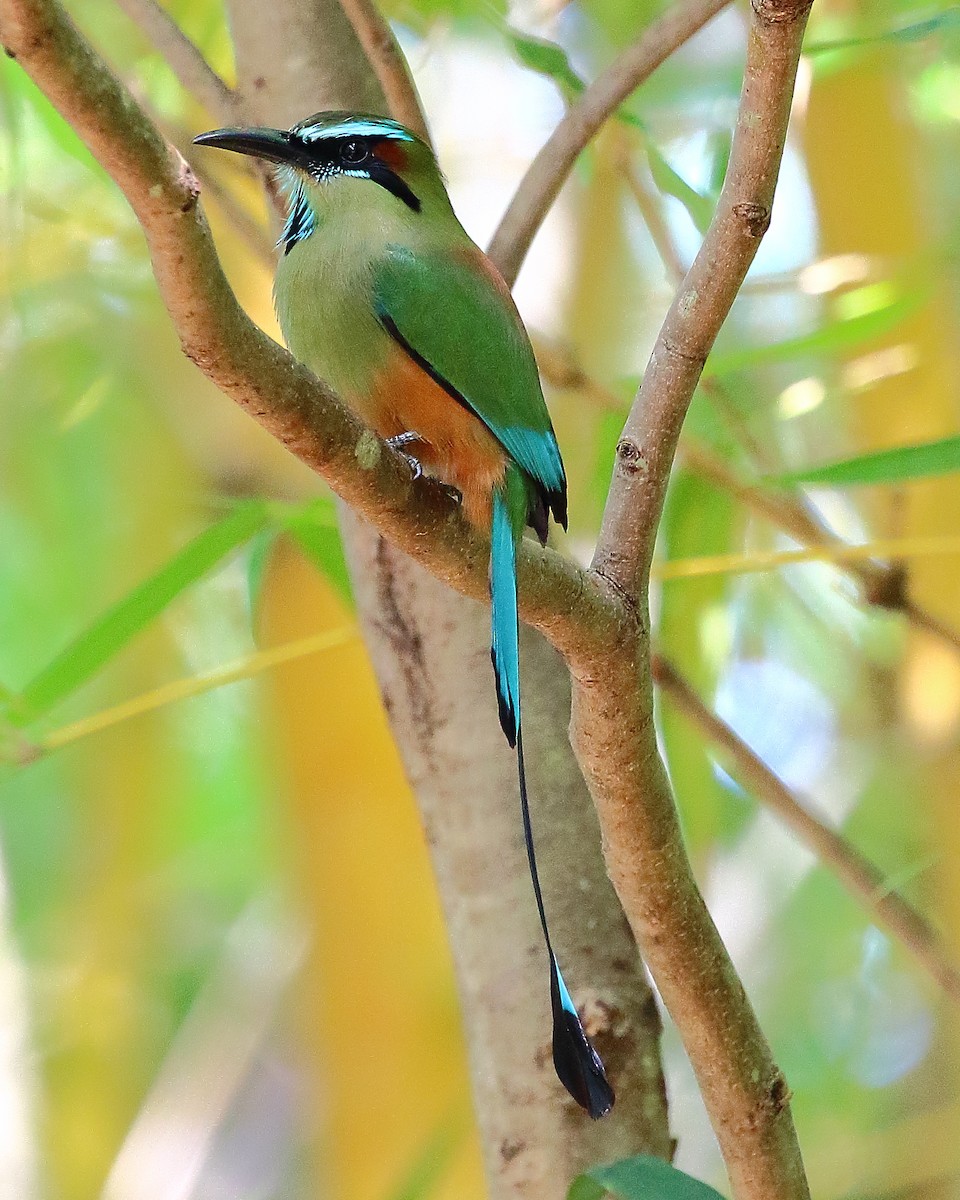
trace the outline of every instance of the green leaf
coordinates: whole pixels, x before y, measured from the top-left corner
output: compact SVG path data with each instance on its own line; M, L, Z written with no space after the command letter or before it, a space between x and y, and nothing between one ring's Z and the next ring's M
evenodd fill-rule
M807 483L846 486L898 483L943 475L960 470L960 436L952 436L941 440L866 454L819 467L792 472L771 478L771 482L782 484Z
M271 525L259 530L251 540L247 565L247 581L248 603L252 624L256 625L269 560L277 540L278 530Z
M678 174L653 143L643 122L623 106L614 113L617 119L633 128L642 135L653 179L660 191L679 200L690 216L695 226L701 234L706 232L714 211L714 201L698 192ZM574 70L564 49L556 44L508 28L507 36L522 64L555 82L566 99L578 96L585 90L585 83Z
M297 543L305 555L335 588L351 609L354 603L349 573L336 520L335 510L332 500L322 497L299 509L287 510L280 518L282 525Z
M885 31L878 34L827 42L815 43L804 48L804 53L811 56L837 51L856 49L884 43L903 43L918 42L942 31L960 28L960 7L953 7L936 16L901 28Z
M543 39L529 35L508 27L506 31L506 35L517 57L524 66L554 81L565 95L579 95L585 88L585 84L570 64L567 53L561 46Z
M566 51L555 43L523 33L508 27L506 31L506 36L522 64L556 83L565 100L569 100L581 94L587 86L571 65ZM614 114L618 120L648 136L644 123L622 105Z
M721 1194L705 1184L682 1172L660 1159L641 1155L607 1165L592 1168L575 1180L568 1193L568 1200L597 1200L605 1191L624 1200L723 1200ZM586 1190L580 1182L586 1179L600 1187L600 1192Z
M567 1200L601 1200L606 1194L606 1189L587 1175L581 1175L575 1178L568 1191Z
M713 200L697 191L678 174L651 141L646 138L646 150L653 180L660 191L675 198L681 202L699 232L705 234L713 215L715 205Z
M711 378L762 365L784 362L807 355L828 355L880 337L894 330L919 308L928 296L927 289L916 289L906 293L893 292L893 300L865 313L828 321L811 333L760 346L715 352L709 357L703 373L703 378Z
M239 505L224 519L202 532L153 576L138 586L71 643L29 683L13 704L8 718L15 724L22 725L44 714L86 682L165 609L172 601L239 546L251 539L267 520L267 506L261 501L248 501Z

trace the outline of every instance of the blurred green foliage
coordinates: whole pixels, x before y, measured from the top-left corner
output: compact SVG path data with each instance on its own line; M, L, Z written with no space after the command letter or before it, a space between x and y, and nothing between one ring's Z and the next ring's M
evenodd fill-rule
M118 1197L144 1162L141 1138L194 1093L189 1197L477 1196L477 1147L456 1122L465 1084L451 979L407 798L358 649L312 651L321 698L308 701L293 668L275 687L262 655L305 636L289 615L303 603L316 618L309 631L352 634L349 583L330 496L234 412L182 357L157 298L142 238L125 204L76 137L12 61L0 61L0 187L4 234L0 264L0 845L6 904L0 942L0 1011L11 1041L0 1062L8 1129L0 1172L19 1200ZM956 6L907 0L817 0L773 228L697 393L687 430L743 479L813 484L823 518L849 540L901 539L915 599L960 628L959 545L912 559L910 543L956 537L960 52ZM696 731L664 703L659 730L698 873L788 1078L817 1196L948 1196L960 1180L954 1014L911 960L726 772ZM659 646L809 805L845 831L959 947L960 657L942 641L859 604L849 581L827 562L666 582L653 596ZM574 490L572 551L590 551L621 425L672 286L649 231L655 217L682 263L694 252L722 180L743 59L744 14L737 6L655 75L587 153L562 202L565 226L542 239L559 270L526 298L597 378L598 389L548 388ZM537 111L525 90L510 119L534 143L558 99L567 104L665 5L597 0L529 9L465 0L406 0L387 9L417 44L411 57L432 112L475 104L430 70L481 64L492 90L537 81ZM381 1070L383 1096L396 1114L396 1140L368 1165L370 1129L338 1126L354 1048L324 987L384 987L382 932L339 874L356 841L335 820L344 799L375 811L404 884L382 900L416 942L409 1003L431 1019L431 1055L411 1038ZM790 539L689 467L677 468L659 536L661 562L789 548ZM174 136L207 120L120 11L86 1L73 6L77 19ZM490 119L476 155L455 140L440 145L454 183L504 202L522 164L511 129ZM722 1171L672 1029L665 1039L680 1167L723 1187ZM57 742L58 732L238 659L250 677ZM210 210L236 288L259 320L269 324L269 281L225 207ZM232 74L229 34L219 5L183 2L168 9L228 79ZM366 748L339 757L331 736L321 780L291 732L307 703L315 742L344 720L361 730ZM343 959L305 966L295 930L348 924ZM247 213L261 211L250 181L222 167L217 181ZM577 1195L643 1195L600 1171ZM611 299L622 323L597 336L595 296ZM625 156L638 172L645 209L615 164ZM600 198L617 219L590 222ZM387 1022L369 1036L404 1041Z

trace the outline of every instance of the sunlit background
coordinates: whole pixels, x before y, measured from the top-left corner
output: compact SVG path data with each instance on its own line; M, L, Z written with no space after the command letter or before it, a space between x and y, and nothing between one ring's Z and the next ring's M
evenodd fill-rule
M450 960L420 828L357 633L330 499L320 484L239 413L184 359L155 291L141 233L120 195L15 64L0 61L0 703L0 1196L5 1200L413 1200L481 1197L482 1185ZM960 19L956 7L917 0L816 0L772 227L695 400L688 432L751 481L956 434L959 414ZM845 832L917 906L931 914L960 958L960 650L858 600L848 576L823 561L753 572L754 557L795 543L686 465L676 470L661 534L662 561L743 554L727 573L664 581L655 595L659 642L711 703L810 806ZM787 1078L817 1197L960 1197L960 1117L952 1004L839 884L719 763L690 724L664 704L660 727L697 873ZM516 294L540 349L583 366L589 386L548 392L572 485L571 554L589 557L621 422L668 301L676 268L692 258L722 179L742 71L747 11L737 3L662 68L585 154L531 252ZM417 79L458 212L477 241L488 240L522 172L574 94L665 5L652 2L398 0L388 8ZM919 481L896 454L876 487L820 486L809 491L829 525L852 542L896 541L917 602L960 629L960 485L949 472ZM264 201L240 163L199 161L215 235L243 304L271 332L271 236ZM139 32L111 4L77 0L70 11L177 144L216 123L183 92ZM677 1037L668 1025L664 1047L679 1166L723 1189L723 1169ZM167 7L228 80L233 69L223 13L215 2L178 0Z

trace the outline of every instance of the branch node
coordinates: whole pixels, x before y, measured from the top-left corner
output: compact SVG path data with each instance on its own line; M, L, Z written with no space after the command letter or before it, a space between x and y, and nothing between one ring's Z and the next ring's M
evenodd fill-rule
M812 0L752 0L752 7L758 19L773 24L785 23L805 18L812 5Z
M760 240L767 231L771 218L771 212L770 207L759 203L745 202L733 206L733 214L742 221L749 236Z
M685 350L674 340L667 336L661 336L660 342L653 353L663 351L670 357L685 363L692 363L702 367L706 360L703 354ZM688 311L692 306L693 301L687 299Z
M589 571L590 575L602 581L603 585L612 592L618 601L622 604L629 615L639 626L639 632L643 631L643 618L640 606L636 597L613 576L600 566L592 566Z
M649 469L649 464L645 452L633 439L624 437L616 445L616 456L618 467L628 475L646 475Z
M864 588L864 597L869 604L886 610L904 612L909 607L908 582L908 572L905 563L890 563L887 568L879 571L869 579Z

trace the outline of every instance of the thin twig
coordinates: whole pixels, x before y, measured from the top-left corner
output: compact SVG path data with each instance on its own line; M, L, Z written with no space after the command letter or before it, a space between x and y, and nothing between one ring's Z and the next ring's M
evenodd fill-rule
M960 556L960 537L948 535L932 535L877 540L862 544L836 543L790 550L755 551L691 557L653 562L650 577L662 580L675 580L720 575L766 572L793 565L813 563L828 564L840 570L850 569L850 564L878 559L894 560L898 562L917 557Z
M34 746L36 753L51 752L128 720L233 683L244 681L293 661L345 645L359 635L355 626L326 631L249 655L202 673L172 681L115 705L60 727L43 736Z
M619 156L622 174L643 218L652 242L662 263L669 281L674 286L678 286L686 272L659 202L659 197L654 195L646 180L642 178L632 159L626 138L623 138Z
M755 0L744 83L727 173L709 232L666 317L617 448L617 462L593 566L631 595L645 587L665 492L682 422L710 351L768 227L789 116L801 43L812 0Z
M199 49L170 16L155 0L117 0L118 5L142 31L158 53L163 57L185 90L213 115L219 119L227 120L235 112L236 94L213 69Z
M680 445L680 452L687 465L697 473L733 495L745 505L807 545L830 548L833 560L850 562L848 570L858 582L867 601L902 615L912 624L940 639L953 649L960 652L960 632L931 614L909 596L909 580L902 562L879 561L881 554L869 562L855 561L861 556L847 553L847 544L830 530L804 496L784 491L774 491L741 481L727 464L707 447L685 434ZM668 276L676 284L681 283L684 272L675 244L654 197L638 174L628 155L624 154L622 164L624 176L640 210ZM731 425L757 467L764 461L762 449L746 427L717 378L700 381L701 388L709 395Z
M654 680L700 733L719 747L733 763L741 783L777 815L862 903L874 919L905 946L952 999L960 1004L960 976L935 928L896 891L889 888L882 872L864 857L848 840L812 815L782 781L730 727L704 704L691 686L663 655L653 654Z
M789 1092L693 879L654 732L646 597L657 524L682 422L708 354L768 226L810 0L753 0L743 89L727 174L713 221L699 253L667 315L617 449L617 463L592 569L614 594L637 610L643 625L639 639L601 647L589 664L574 663L573 743L599 812L609 871L642 952L685 1045L738 1200L804 1200L809 1194L789 1106Z
M731 0L680 0L656 21L601 74L571 106L530 165L492 239L488 252L509 284L513 285L534 236L581 152L623 101L634 91L673 53L728 4Z
M955 651L960 652L960 632L954 627L947 624L911 599L907 595L895 610L903 613L911 622L914 626L936 637L947 644Z
M341 6L352 26L382 90L393 118L409 128L429 144L430 140L426 119L412 75L388 22L377 8L373 0L340 0Z

